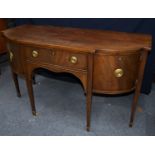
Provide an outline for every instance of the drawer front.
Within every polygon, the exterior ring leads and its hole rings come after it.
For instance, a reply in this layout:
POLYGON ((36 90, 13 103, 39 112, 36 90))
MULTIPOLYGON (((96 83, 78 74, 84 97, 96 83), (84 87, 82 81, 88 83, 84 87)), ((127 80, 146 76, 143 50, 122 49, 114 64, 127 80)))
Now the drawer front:
POLYGON ((56 65, 66 66, 71 68, 75 68, 85 70, 87 69, 87 55, 85 54, 80 54, 82 53, 68 51, 61 49, 55 49, 53 50, 52 51, 52 63, 56 65))
POLYGON ((78 52, 61 49, 46 49, 31 47, 25 47, 24 52, 25 50, 27 60, 30 60, 35 62, 51 64, 65 67, 65 66, 70 68, 86 70, 87 68, 87 56, 86 54, 82 54, 78 52))
POLYGON ((140 52, 135 53, 137 54, 121 55, 118 56, 114 55, 104 55, 96 54, 94 61, 94 70, 93 79, 94 77, 93 87, 94 91, 99 92, 101 92, 109 94, 117 94, 122 93, 129 92, 134 89, 137 78, 138 71, 140 59, 140 52))
POLYGON ((24 52, 26 55, 26 59, 29 60, 33 61, 46 63, 50 63, 51 57, 51 50, 47 49, 43 49, 34 47, 24 47, 24 52))

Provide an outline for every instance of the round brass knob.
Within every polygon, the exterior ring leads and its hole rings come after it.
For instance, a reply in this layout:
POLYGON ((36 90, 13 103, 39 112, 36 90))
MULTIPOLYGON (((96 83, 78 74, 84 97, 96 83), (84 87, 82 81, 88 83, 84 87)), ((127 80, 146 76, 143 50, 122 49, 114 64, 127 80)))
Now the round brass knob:
POLYGON ((13 53, 10 51, 9 53, 10 59, 11 63, 13 59, 13 53))
POLYGON ((37 51, 33 51, 32 54, 32 55, 34 58, 38 57, 39 53, 37 51))
POLYGON ((71 56, 69 60, 72 64, 76 64, 78 60, 76 56, 71 56))
POLYGON ((119 68, 115 70, 114 73, 115 77, 120 78, 118 77, 122 77, 124 73, 123 69, 119 68))

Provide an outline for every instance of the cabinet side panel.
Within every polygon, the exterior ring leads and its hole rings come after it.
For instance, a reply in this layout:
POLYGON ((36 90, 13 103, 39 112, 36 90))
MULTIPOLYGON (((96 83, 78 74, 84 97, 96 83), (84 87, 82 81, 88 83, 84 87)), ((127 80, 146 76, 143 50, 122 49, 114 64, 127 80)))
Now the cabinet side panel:
POLYGON ((23 75, 24 73, 24 55, 22 53, 21 46, 18 44, 8 41, 7 43, 8 53, 9 51, 10 64, 13 72, 17 73, 18 74, 23 75))

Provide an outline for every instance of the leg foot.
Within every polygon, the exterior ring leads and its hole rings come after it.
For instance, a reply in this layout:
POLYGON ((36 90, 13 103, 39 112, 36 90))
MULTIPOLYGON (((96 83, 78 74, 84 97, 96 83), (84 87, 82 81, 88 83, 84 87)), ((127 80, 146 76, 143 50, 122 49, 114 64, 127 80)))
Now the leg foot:
POLYGON ((36 115, 36 111, 35 104, 33 91, 32 80, 30 79, 26 79, 26 81, 28 92, 31 105, 32 113, 35 117, 36 115))
POLYGON ((143 112, 143 108, 140 106, 137 107, 138 112, 142 112, 141 113, 143 112))
POLYGON ((90 130, 90 127, 86 127, 87 132, 91 131, 90 130))
POLYGON ((20 99, 21 95, 20 93, 19 93, 17 93, 17 97, 19 97, 20 99))
POLYGON ((130 129, 131 128, 133 127, 133 123, 131 121, 129 124, 130 129))
POLYGON ((37 115, 36 111, 32 111, 33 116, 37 116, 37 115))

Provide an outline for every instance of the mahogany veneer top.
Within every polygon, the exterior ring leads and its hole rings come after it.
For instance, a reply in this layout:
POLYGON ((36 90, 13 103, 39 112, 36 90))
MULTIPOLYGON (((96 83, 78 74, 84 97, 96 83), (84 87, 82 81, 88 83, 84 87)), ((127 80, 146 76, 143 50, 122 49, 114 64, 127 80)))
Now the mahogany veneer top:
POLYGON ((122 52, 126 50, 138 50, 144 48, 150 50, 151 48, 151 35, 137 34, 120 32, 116 32, 100 30, 85 29, 73 28, 58 27, 50 26, 25 25, 24 25, 9 29, 2 32, 5 37, 13 41, 25 44, 29 44, 50 47, 63 47, 77 49, 84 51, 94 52, 95 50, 112 51, 122 51, 122 52))

